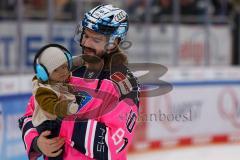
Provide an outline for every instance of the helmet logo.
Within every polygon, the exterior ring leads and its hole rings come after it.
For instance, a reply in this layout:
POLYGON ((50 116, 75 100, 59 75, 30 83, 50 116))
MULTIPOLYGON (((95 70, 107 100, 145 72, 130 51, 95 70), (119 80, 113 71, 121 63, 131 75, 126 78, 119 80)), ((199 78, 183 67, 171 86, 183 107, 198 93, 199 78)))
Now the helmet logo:
POLYGON ((101 17, 105 15, 103 14, 105 14, 109 11, 103 9, 97 10, 91 15, 96 18, 100 18, 101 17))
POLYGON ((104 13, 104 10, 99 10, 100 13, 104 13))
POLYGON ((125 15, 123 11, 122 11, 120 12, 115 16, 115 20, 118 22, 120 22, 126 18, 126 13, 125 15))

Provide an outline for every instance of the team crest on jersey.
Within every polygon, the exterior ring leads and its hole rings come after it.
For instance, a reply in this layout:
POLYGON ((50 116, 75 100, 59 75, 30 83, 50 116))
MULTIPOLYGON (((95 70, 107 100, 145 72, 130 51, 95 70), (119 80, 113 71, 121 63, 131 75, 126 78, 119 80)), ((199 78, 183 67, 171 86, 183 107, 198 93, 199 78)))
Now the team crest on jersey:
POLYGON ((81 91, 77 93, 76 97, 77 103, 80 107, 81 110, 84 106, 85 106, 92 100, 92 96, 86 92, 85 91, 81 91))

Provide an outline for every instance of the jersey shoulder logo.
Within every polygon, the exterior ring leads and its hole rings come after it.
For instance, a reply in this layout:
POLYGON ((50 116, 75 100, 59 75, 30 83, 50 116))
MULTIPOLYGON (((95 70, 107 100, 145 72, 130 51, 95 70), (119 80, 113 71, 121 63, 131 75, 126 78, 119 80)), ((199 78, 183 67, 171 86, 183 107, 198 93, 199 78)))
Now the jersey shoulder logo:
POLYGON ((120 72, 116 72, 110 76, 110 79, 114 82, 116 83, 120 90, 123 95, 125 95, 131 92, 133 87, 132 86, 129 80, 127 79, 129 78, 120 72))

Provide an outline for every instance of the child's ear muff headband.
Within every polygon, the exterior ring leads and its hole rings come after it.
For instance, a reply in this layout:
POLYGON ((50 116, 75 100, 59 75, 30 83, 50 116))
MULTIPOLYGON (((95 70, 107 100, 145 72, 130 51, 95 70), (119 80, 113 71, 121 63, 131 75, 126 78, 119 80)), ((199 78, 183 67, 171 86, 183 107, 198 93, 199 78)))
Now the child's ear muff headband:
POLYGON ((68 65, 68 69, 71 70, 72 66, 72 58, 71 54, 64 46, 57 44, 49 44, 45 46, 40 49, 37 53, 34 58, 33 67, 34 67, 34 71, 38 79, 44 82, 48 80, 49 78, 49 74, 46 67, 43 65, 39 63, 38 64, 38 59, 43 51, 48 48, 51 47, 55 47, 59 48, 64 51, 64 55, 66 56, 68 65))

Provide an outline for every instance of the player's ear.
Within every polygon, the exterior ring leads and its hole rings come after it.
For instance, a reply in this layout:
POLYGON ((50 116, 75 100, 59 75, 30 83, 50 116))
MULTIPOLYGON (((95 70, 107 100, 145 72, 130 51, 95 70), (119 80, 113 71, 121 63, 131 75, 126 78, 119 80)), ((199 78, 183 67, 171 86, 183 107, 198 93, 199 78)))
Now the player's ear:
MULTIPOLYGON (((106 50, 104 51, 108 54, 113 53, 118 51, 119 46, 121 39, 120 38, 116 38, 113 42, 107 42, 104 49, 106 50)), ((108 39, 109 41, 109 38, 108 39)))

